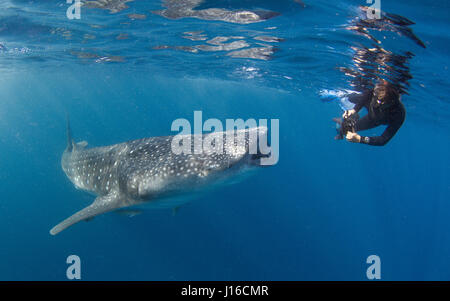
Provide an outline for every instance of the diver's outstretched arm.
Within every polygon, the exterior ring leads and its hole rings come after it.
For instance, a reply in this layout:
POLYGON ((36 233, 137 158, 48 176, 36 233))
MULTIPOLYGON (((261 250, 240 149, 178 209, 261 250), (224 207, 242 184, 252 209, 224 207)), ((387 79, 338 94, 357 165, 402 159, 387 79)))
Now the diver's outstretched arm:
MULTIPOLYGON (((402 104, 400 110, 390 116, 391 121, 388 126, 380 136, 371 137, 367 137, 361 136, 360 141, 361 143, 376 146, 383 146, 387 144, 397 132, 400 128, 405 120, 406 113, 402 104)), ((358 131, 367 129, 375 127, 374 121, 366 115, 357 122, 356 129, 358 131)))
POLYGON ((400 128, 401 124, 400 125, 394 124, 396 125, 389 125, 385 130, 380 136, 376 136, 370 137, 361 136, 360 141, 360 143, 366 144, 374 146, 383 146, 387 144, 400 128))

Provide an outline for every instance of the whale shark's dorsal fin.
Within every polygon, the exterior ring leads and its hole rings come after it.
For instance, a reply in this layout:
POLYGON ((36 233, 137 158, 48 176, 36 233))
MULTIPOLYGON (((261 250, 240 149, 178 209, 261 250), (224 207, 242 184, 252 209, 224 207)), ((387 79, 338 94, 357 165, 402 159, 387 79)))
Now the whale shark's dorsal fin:
POLYGON ((84 141, 83 141, 76 143, 73 141, 71 129, 70 124, 69 114, 67 113, 66 112, 67 126, 67 130, 66 128, 67 136, 67 144, 66 151, 70 152, 77 149, 81 149, 85 148, 88 144, 88 142, 84 141))
POLYGON ((69 114, 67 112, 66 114, 66 119, 67 125, 66 127, 67 143, 66 151, 71 152, 73 149, 73 142, 72 135, 71 131, 70 124, 69 114))
POLYGON ((51 235, 55 235, 74 224, 80 221, 90 219, 100 214, 108 212, 118 208, 123 207, 120 201, 120 196, 116 193, 111 193, 105 196, 101 196, 97 197, 93 203, 87 207, 79 211, 63 221, 51 229, 50 232, 51 235))

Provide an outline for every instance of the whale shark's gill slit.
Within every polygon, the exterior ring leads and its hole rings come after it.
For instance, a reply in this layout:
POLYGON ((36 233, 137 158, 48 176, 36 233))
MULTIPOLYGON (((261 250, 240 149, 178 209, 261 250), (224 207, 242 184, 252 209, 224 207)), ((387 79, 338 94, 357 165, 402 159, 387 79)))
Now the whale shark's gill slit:
POLYGON ((55 235, 74 224, 84 220, 92 219, 94 217, 100 214, 108 212, 118 208, 122 207, 119 196, 115 193, 104 196, 97 197, 93 203, 89 206, 79 211, 63 221, 51 229, 50 232, 51 235, 55 235))

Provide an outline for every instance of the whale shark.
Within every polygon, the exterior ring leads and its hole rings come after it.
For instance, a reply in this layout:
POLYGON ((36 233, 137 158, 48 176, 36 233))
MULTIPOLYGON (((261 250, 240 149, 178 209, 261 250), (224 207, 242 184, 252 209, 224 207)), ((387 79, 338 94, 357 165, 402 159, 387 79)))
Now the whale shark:
POLYGON ((85 141, 75 143, 72 137, 69 121, 67 121, 67 146, 62 155, 61 164, 63 171, 76 188, 92 193, 97 196, 93 203, 64 220, 50 230, 50 235, 55 235, 67 228, 83 220, 88 221, 96 216, 107 212, 125 210, 121 208, 144 205, 150 208, 171 208, 176 209, 191 198, 186 196, 210 188, 218 184, 230 182, 233 177, 244 172, 261 166, 261 159, 266 156, 257 149, 259 139, 267 139, 267 128, 262 126, 253 128, 235 129, 231 131, 211 133, 153 137, 130 141, 108 146, 88 148, 85 141), (172 140, 178 136, 191 139, 194 143, 200 141, 217 141, 211 138, 222 137, 223 149, 210 150, 199 152, 174 152, 172 146, 172 140))

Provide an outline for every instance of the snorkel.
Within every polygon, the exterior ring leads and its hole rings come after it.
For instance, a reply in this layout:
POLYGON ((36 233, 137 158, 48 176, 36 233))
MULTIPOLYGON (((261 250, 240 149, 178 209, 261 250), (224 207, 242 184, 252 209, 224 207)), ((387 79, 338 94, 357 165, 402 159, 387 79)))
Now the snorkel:
POLYGON ((384 79, 382 82, 377 84, 374 89, 373 95, 370 104, 370 106, 374 109, 383 111, 388 109, 395 104, 398 99, 399 101, 399 94, 396 88, 386 81, 384 79))

